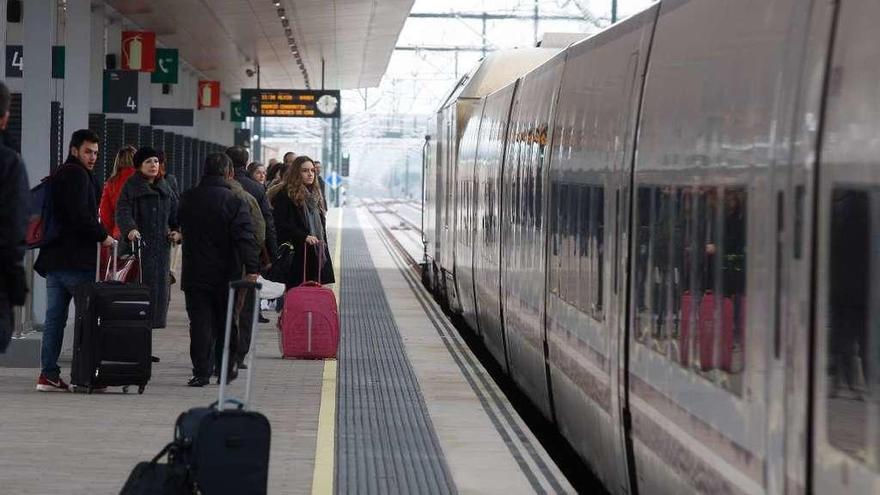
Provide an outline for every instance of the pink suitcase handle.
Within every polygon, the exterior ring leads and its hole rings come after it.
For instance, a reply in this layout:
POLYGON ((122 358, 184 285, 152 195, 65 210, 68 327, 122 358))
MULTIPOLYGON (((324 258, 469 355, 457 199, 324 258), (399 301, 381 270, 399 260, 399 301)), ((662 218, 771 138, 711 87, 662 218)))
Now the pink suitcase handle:
POLYGON ((324 251, 323 246, 326 244, 322 241, 314 246, 318 252, 318 271, 317 275, 318 281, 311 281, 307 280, 307 261, 309 249, 309 244, 304 242, 303 271, 303 281, 299 286, 321 286, 320 282, 321 278, 322 269, 324 262, 324 251))

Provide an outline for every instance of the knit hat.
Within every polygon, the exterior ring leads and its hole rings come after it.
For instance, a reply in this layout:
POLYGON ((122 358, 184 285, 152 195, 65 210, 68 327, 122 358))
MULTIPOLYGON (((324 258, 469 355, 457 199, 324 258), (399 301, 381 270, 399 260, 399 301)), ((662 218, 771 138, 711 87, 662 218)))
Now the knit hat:
POLYGON ((137 150, 134 156, 133 162, 135 169, 139 169, 145 160, 149 159, 154 157, 158 159, 159 156, 157 151, 153 148, 148 146, 144 146, 137 150))

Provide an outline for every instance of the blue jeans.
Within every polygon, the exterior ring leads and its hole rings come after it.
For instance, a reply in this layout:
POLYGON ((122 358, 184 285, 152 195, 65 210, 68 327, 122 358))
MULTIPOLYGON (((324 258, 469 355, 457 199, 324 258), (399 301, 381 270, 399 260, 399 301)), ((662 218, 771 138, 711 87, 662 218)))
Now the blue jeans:
POLYGON ((47 308, 41 348, 41 359, 42 373, 48 378, 54 380, 60 377, 60 368, 57 363, 61 351, 65 328, 71 299, 77 286, 94 281, 95 277, 94 270, 60 270, 47 273, 47 308))

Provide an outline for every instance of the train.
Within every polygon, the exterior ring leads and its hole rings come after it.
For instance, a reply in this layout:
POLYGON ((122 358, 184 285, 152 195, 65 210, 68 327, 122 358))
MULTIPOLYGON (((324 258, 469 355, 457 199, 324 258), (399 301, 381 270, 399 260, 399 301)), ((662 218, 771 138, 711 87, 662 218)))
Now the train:
POLYGON ((493 52, 459 81, 430 122, 423 152, 423 282, 449 311, 458 314, 516 386, 555 427, 611 493, 710 493, 715 494, 880 493, 880 83, 880 2, 873 0, 663 0, 600 32, 561 49, 531 48, 493 52))

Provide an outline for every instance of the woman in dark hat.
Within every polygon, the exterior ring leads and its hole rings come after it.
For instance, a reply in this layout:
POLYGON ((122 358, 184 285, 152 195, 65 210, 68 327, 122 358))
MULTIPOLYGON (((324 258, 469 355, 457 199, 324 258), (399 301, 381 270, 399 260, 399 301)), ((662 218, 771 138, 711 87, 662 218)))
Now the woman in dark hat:
POLYGON ((142 247, 142 269, 143 283, 151 288, 151 296, 154 328, 164 328, 166 324, 169 288, 169 253, 172 242, 178 242, 180 238, 176 217, 177 197, 160 174, 159 155, 152 147, 142 147, 134 155, 135 174, 125 183, 117 205, 116 221, 124 239, 131 243, 136 239, 140 239, 142 247))

